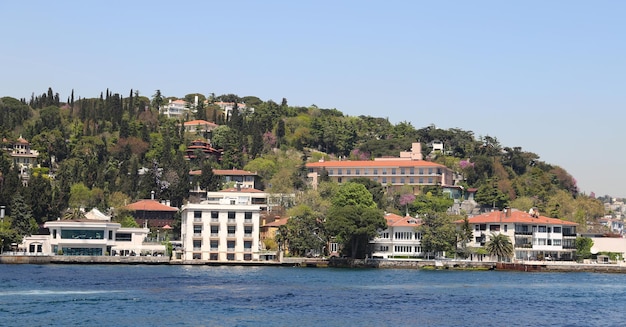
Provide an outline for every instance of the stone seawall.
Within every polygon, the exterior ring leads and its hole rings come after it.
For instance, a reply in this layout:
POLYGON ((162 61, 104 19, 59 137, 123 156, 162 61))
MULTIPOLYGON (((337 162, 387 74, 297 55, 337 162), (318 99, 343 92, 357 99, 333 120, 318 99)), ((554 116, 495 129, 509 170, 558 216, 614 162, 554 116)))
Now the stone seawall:
POLYGON ((27 255, 2 255, 0 258, 0 264, 169 264, 169 257, 154 257, 132 256, 123 257, 111 256, 49 256, 27 255))
POLYGON ((452 269, 465 270, 491 270, 495 269, 495 262, 478 262, 466 261, 444 260, 413 260, 389 259, 385 260, 377 259, 358 259, 336 258, 331 258, 328 263, 328 267, 359 268, 370 268, 393 269, 439 269, 448 270, 452 269))

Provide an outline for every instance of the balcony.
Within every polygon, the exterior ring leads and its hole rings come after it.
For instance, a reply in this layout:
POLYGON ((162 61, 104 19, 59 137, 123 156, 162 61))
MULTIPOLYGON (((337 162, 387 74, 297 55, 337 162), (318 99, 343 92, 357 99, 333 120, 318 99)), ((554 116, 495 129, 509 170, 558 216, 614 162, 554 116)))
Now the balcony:
POLYGON ((253 237, 252 233, 244 233, 244 238, 251 238, 253 237))
POLYGON ((252 251, 252 249, 250 248, 244 248, 244 252, 247 253, 253 252, 252 251))
POLYGON ((252 219, 244 219, 244 224, 253 224, 253 223, 252 219))
POLYGON ((202 233, 200 232, 194 232, 193 234, 193 238, 202 238, 202 233))
POLYGON ((232 248, 227 248, 227 252, 232 253, 236 252, 235 251, 235 248, 234 247, 232 248))
POLYGON ((201 247, 193 247, 193 251, 197 251, 197 252, 201 251, 201 247))
POLYGON ((523 235, 532 236, 533 232, 531 231, 515 231, 515 235, 523 235))
POLYGON ((202 218, 200 217, 194 217, 194 218, 193 222, 196 223, 200 223, 202 222, 202 218))
POLYGON ((210 236, 212 238, 219 238, 219 233, 211 233, 210 236))

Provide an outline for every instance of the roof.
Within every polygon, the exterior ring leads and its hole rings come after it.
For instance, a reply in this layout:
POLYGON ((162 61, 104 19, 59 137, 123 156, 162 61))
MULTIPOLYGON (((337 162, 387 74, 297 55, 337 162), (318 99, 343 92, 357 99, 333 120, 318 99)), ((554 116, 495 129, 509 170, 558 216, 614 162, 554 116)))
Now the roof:
POLYGON ((372 160, 356 161, 347 160, 343 161, 327 161, 308 163, 307 162, 306 167, 314 168, 317 167, 440 167, 444 168, 446 166, 429 161, 419 160, 403 160, 399 159, 397 160, 384 160, 376 161, 372 160))
MULTIPOLYGON (((213 173, 216 175, 225 176, 230 176, 234 175, 243 176, 247 175, 250 176, 257 176, 257 173, 243 170, 234 169, 230 170, 226 169, 226 170, 213 169, 213 173)), ((194 176, 203 174, 201 170, 191 170, 188 174, 194 176)))
POLYGON ((145 199, 147 200, 141 200, 128 205, 125 208, 129 210, 142 211, 168 211, 172 212, 174 211, 178 211, 178 208, 172 207, 162 204, 155 200, 145 199))
POLYGON ((219 192, 224 192, 243 193, 264 193, 264 191, 259 190, 252 188, 230 188, 226 189, 218 191, 219 192))
POLYGON ((186 126, 203 125, 207 125, 218 126, 217 124, 207 121, 203 120, 191 120, 193 121, 184 122, 185 127, 186 126))
POLYGON ((234 168, 231 170, 227 170, 229 169, 224 170, 216 169, 213 170, 213 173, 217 175, 243 175, 256 176, 257 174, 256 172, 252 172, 243 170, 235 169, 234 168))
POLYGON ((263 225, 263 227, 278 227, 286 224, 289 218, 288 217, 286 218, 281 218, 277 219, 272 222, 263 225))
MULTIPOLYGON (((576 223, 559 219, 540 216, 535 217, 526 212, 522 211, 512 210, 509 215, 502 211, 495 211, 468 218, 470 224, 502 223, 518 223, 535 224, 558 225, 565 225, 574 226, 579 225, 576 223)), ((463 220, 457 220, 456 223, 463 223, 463 220)))
POLYGON ((409 216, 402 217, 396 214, 390 213, 385 214, 385 218, 389 227, 416 227, 422 224, 421 219, 409 216))

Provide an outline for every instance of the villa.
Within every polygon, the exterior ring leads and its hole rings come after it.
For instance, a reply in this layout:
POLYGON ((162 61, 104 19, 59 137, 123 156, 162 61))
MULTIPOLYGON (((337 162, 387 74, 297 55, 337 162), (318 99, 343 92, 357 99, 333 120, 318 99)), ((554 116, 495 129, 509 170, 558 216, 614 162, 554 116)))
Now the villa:
POLYGON ((415 229, 421 225, 421 220, 410 216, 403 217, 392 213, 387 213, 385 216, 388 228, 379 233, 379 236, 370 242, 372 249, 372 257, 385 259, 392 258, 416 258, 424 255, 421 245, 421 233, 415 229))

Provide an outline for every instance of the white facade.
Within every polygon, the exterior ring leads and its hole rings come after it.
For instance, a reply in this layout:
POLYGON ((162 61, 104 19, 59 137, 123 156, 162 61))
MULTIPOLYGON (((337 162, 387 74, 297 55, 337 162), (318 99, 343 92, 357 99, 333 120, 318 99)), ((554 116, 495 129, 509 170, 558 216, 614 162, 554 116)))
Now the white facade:
MULTIPOLYGON (((573 260, 575 252, 576 223, 542 216, 535 213, 529 213, 508 209, 504 211, 496 211, 473 217, 468 219, 472 234, 472 238, 467 246, 473 248, 480 248, 485 246, 492 235, 502 234, 507 235, 514 247, 514 258, 520 260, 573 260)), ((460 225, 464 221, 456 221, 460 225)))
POLYGON ((385 217, 388 227, 384 230, 378 233, 380 235, 370 242, 372 249, 372 257, 385 259, 392 258, 413 258, 425 256, 424 255, 421 245, 421 233, 416 229, 421 223, 420 219, 408 216, 404 217, 393 214, 386 214, 385 217))
POLYGON ((227 261, 259 261, 259 244, 260 206, 256 205, 237 203, 233 204, 213 203, 188 204, 182 207, 181 222, 181 238, 183 242, 183 260, 197 260, 222 262, 227 261))

